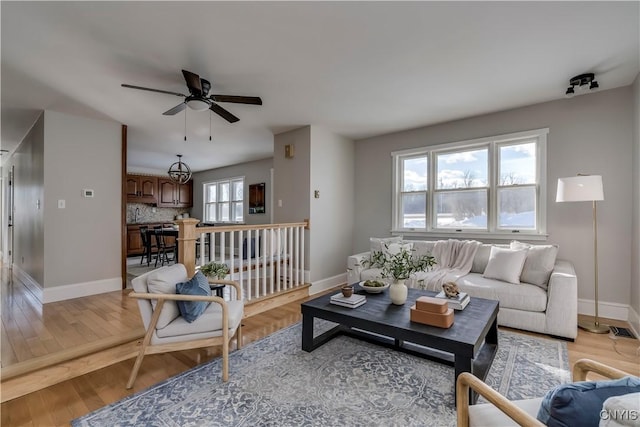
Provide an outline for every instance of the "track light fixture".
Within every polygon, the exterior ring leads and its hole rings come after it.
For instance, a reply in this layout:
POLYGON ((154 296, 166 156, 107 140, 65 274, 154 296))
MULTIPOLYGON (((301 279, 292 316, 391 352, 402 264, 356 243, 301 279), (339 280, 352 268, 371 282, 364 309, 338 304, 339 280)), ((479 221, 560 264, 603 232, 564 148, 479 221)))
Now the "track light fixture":
POLYGON ((571 97, 575 95, 577 90, 578 94, 584 93, 588 90, 594 90, 599 88, 599 84, 595 79, 594 73, 587 73, 578 75, 570 79, 569 86, 564 94, 568 97, 571 97))

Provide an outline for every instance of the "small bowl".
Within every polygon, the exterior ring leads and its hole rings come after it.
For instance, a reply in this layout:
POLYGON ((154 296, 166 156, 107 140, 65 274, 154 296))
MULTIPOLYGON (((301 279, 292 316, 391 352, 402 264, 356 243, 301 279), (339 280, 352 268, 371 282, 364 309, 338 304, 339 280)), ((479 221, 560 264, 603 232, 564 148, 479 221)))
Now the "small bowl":
POLYGON ((354 286, 346 285, 342 287, 341 290, 342 293, 345 298, 349 298, 353 293, 354 290, 353 287, 354 286))
POLYGON ((380 293, 382 292, 389 287, 389 283, 386 283, 379 280, 375 280, 376 282, 381 283, 382 283, 382 286, 368 286, 364 283, 367 281, 361 281, 359 284, 365 291, 372 294, 376 293, 380 293))

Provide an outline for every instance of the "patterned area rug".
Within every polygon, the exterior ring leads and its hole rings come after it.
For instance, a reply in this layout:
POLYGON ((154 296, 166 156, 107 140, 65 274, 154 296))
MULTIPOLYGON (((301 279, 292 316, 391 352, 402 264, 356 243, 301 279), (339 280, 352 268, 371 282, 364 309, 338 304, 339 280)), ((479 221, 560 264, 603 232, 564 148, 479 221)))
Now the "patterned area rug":
MULTIPOLYGON (((298 323, 230 354, 230 380, 226 383, 221 382, 221 359, 216 359, 73 421, 72 426, 197 426, 452 426, 456 424, 453 402, 453 368, 448 366, 344 336, 337 337, 309 354, 301 350, 301 324, 298 323)), ((505 331, 499 331, 499 349, 486 381, 510 399, 539 397, 556 385, 570 380, 566 342, 505 331)), ((326 329, 329 325, 325 321, 318 329, 326 329)))

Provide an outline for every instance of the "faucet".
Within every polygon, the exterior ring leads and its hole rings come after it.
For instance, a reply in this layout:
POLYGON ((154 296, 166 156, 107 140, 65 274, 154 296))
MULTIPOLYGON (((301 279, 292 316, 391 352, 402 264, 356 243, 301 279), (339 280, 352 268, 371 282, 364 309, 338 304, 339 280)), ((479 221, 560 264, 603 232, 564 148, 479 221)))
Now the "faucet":
POLYGON ((139 218, 140 212, 140 208, 138 207, 136 207, 134 214, 134 223, 137 223, 139 218))

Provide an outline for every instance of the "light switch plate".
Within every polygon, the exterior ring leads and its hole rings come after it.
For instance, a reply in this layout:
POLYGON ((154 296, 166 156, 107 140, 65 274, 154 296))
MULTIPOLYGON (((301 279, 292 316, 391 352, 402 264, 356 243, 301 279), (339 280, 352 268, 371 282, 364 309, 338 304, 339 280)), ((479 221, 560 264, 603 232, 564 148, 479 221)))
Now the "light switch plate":
POLYGON ((83 189, 82 192, 82 196, 87 198, 91 198, 94 197, 94 190, 92 189, 83 189))
POLYGON ((60 199, 59 201, 58 199, 58 208, 61 209, 65 209, 66 205, 66 201, 64 199, 60 199))

